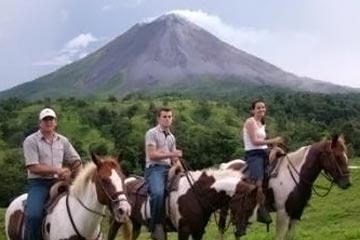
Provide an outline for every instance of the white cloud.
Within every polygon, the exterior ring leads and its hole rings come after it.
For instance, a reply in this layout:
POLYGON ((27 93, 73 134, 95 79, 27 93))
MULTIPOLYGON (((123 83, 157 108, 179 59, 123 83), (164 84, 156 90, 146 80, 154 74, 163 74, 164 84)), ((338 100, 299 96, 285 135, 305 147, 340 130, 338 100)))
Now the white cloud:
POLYGON ((67 43, 65 45, 65 50, 70 50, 68 51, 74 50, 78 50, 84 48, 86 48, 90 43, 98 41, 91 33, 86 33, 88 34, 81 34, 71 40, 67 43))
POLYGON ((54 65, 55 66, 60 66, 71 63, 84 57, 88 55, 88 49, 91 43, 94 43, 100 41, 100 40, 95 37, 90 33, 86 33, 88 34, 81 34, 67 42, 62 49, 55 54, 55 56, 53 56, 46 60, 37 62, 36 61, 35 65, 46 66, 54 65))

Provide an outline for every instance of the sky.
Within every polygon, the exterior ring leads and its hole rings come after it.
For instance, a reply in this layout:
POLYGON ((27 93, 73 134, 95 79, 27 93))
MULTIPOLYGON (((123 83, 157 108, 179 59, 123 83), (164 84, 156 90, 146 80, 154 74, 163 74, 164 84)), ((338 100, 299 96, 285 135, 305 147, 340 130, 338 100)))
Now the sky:
POLYGON ((360 87, 360 13, 360 1, 356 0, 193 0, 53 0, 0 0, 0 91, 8 89, 17 85, 37 78, 84 57, 123 33, 136 23, 149 21, 166 13, 175 12, 187 18, 223 40, 242 50, 261 58, 287 71, 295 74, 351 87, 360 87))

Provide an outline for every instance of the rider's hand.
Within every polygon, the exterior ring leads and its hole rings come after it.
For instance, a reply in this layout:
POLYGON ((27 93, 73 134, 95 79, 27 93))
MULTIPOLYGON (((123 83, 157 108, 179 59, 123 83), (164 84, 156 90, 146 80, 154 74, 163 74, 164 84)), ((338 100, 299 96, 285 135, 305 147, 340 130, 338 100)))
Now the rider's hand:
POLYGON ((276 137, 275 139, 274 137, 274 142, 273 143, 278 145, 279 144, 283 144, 284 142, 283 138, 281 137, 276 137))
POLYGON ((173 157, 178 158, 182 157, 183 153, 182 154, 182 150, 176 150, 171 153, 173 153, 173 157))
POLYGON ((71 173, 71 171, 67 168, 59 168, 57 172, 58 178, 61 180, 66 180, 70 179, 71 173))

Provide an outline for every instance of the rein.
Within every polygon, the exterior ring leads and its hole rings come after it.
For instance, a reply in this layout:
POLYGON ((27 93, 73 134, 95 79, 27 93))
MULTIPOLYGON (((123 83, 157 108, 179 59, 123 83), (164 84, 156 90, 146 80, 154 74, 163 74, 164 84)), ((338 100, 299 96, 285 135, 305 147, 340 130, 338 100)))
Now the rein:
MULTIPOLYGON (((71 224, 77 235, 80 239, 81 240, 86 240, 86 238, 81 235, 75 224, 73 217, 72 217, 69 205, 69 191, 66 196, 66 205, 67 213, 68 213, 71 224)), ((96 240, 100 238, 101 234, 101 230, 100 230, 95 239, 96 240)), ((87 208, 86 208, 87 210, 89 209, 87 208)), ((77 197, 76 199, 78 199, 77 197)))
MULTIPOLYGON (((82 236, 76 226, 70 210, 69 203, 69 191, 66 196, 66 207, 69 218, 72 226, 80 240, 86 240, 86 238, 82 236)), ((124 201, 128 201, 127 198, 123 199, 114 199, 106 190, 103 185, 101 181, 97 181, 95 182, 99 183, 100 187, 107 197, 111 202, 110 208, 111 207, 112 207, 114 203, 124 201)), ((75 198, 80 204, 83 208, 92 213, 96 215, 98 215, 102 217, 106 217, 107 215, 100 212, 94 210, 86 206, 83 202, 79 197, 75 196, 75 198)), ((125 195, 125 191, 120 191, 115 193, 115 196, 124 195, 125 195)), ((95 240, 100 239, 101 233, 101 228, 100 230, 95 239, 95 240)), ((99 179, 98 174, 96 171, 96 180, 99 179)))
MULTIPOLYGON (((193 177, 190 172, 192 170, 189 165, 188 165, 184 159, 180 158, 179 160, 181 164, 185 171, 185 175, 190 186, 194 193, 195 197, 203 210, 205 209, 205 206, 203 205, 203 201, 201 201, 201 190, 198 188, 193 184, 195 181, 193 177)), ((212 211, 213 211, 217 210, 211 205, 205 204, 209 206, 212 211)))
MULTIPOLYGON (((191 174, 190 175, 191 168, 188 164, 183 158, 179 158, 179 160, 181 164, 185 171, 185 175, 189 184, 191 188, 194 193, 196 199, 203 210, 205 209, 205 206, 203 205, 203 201, 201 201, 202 197, 201 196, 201 190, 195 187, 195 185, 193 184, 195 181, 191 174)), ((213 213, 216 226, 220 225, 219 224, 219 219, 218 221, 215 211, 216 213, 217 208, 214 207, 210 204, 205 204, 208 205, 213 213)), ((227 231, 230 226, 231 222, 230 220, 224 230, 224 232, 227 231)), ((221 235, 220 229, 218 229, 218 231, 221 235)))
POLYGON ((287 167, 292 178, 295 184, 299 187, 300 183, 296 181, 295 177, 294 176, 293 171, 298 175, 299 179, 299 181, 303 181, 305 183, 311 187, 314 193, 318 196, 322 198, 327 196, 330 192, 332 189, 334 185, 334 179, 333 179, 328 175, 321 172, 321 173, 325 178, 325 179, 329 181, 330 183, 329 187, 324 187, 320 185, 315 184, 312 182, 304 178, 301 178, 301 180, 300 179, 300 174, 299 172, 294 165, 288 155, 285 156, 288 161, 288 163, 287 167), (325 190, 327 191, 323 194, 320 194, 317 189, 320 189, 325 190))

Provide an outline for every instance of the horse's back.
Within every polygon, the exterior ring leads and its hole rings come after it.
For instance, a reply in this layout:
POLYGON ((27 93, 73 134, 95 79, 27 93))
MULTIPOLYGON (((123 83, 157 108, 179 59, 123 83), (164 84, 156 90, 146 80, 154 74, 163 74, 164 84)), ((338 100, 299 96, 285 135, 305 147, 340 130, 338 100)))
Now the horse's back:
POLYGON ((8 207, 5 214, 5 227, 6 235, 7 239, 16 240, 21 239, 23 223, 25 214, 24 211, 24 202, 27 198, 27 194, 22 194, 13 200, 8 207))

